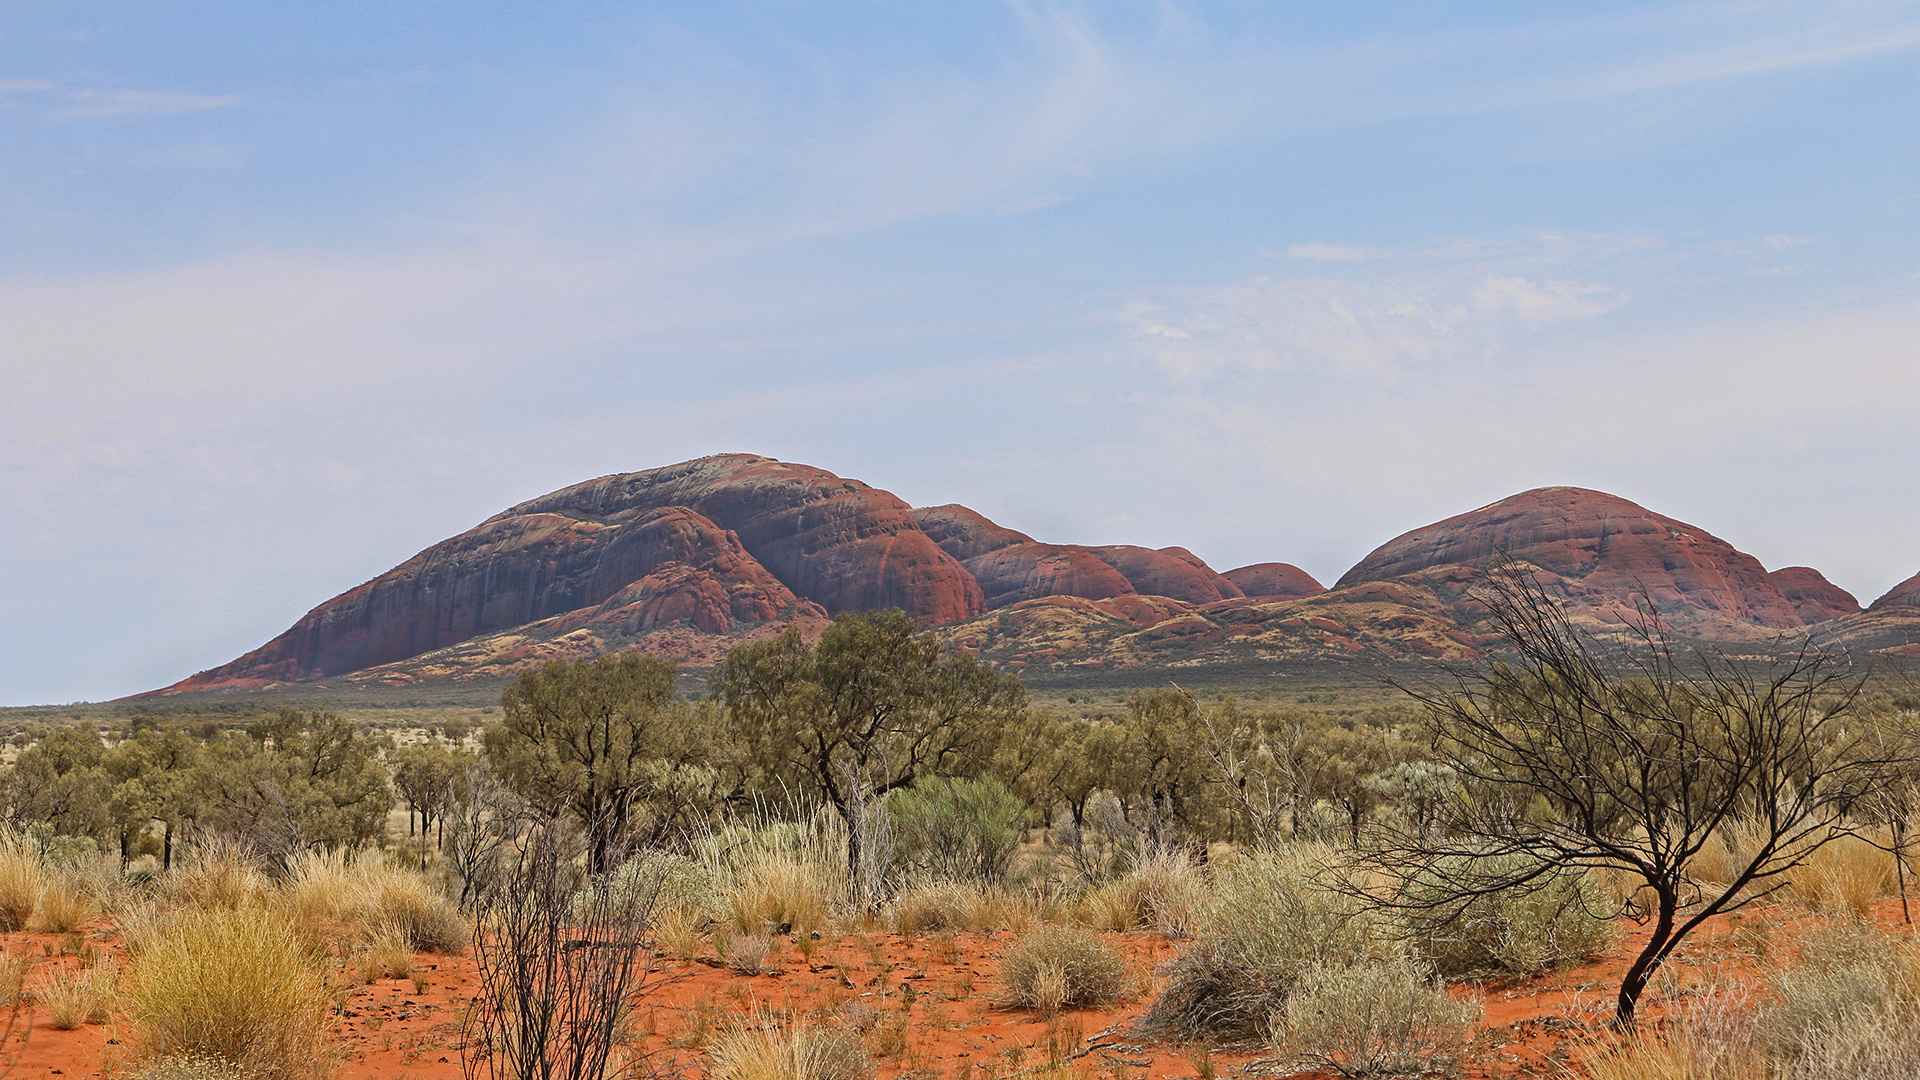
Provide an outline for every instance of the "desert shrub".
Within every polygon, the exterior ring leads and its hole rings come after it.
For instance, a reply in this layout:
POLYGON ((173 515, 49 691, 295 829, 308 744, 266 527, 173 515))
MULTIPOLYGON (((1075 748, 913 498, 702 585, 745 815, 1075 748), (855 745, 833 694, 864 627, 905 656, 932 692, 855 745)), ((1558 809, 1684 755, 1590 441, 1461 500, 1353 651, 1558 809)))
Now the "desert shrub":
POLYGON ((118 970, 110 959, 103 957, 88 968, 65 967, 57 971, 35 991, 35 997, 46 1011, 52 1026, 59 1030, 72 1030, 89 1023, 101 1023, 106 1020, 115 998, 118 970))
POLYGON ((1003 996, 1011 1003, 1036 1008, 1049 1014, 1067 1005, 1108 1005, 1123 999, 1132 991, 1133 980, 1129 966, 1120 952, 1096 932, 1074 925, 1042 925, 1016 939, 1001 959, 999 979, 1003 996))
POLYGON ((1254 1037, 1264 1034, 1270 1016, 1280 1009, 1310 968, 1352 966, 1393 957, 1399 949, 1378 916, 1344 892, 1325 883, 1316 868, 1327 856, 1327 849, 1302 844, 1287 850, 1240 855, 1215 872, 1213 892, 1201 909, 1193 944, 1168 968, 1168 984, 1141 1022, 1148 1031, 1185 1039, 1220 1035, 1254 1037))
POLYGON ((1205 882, 1187 852, 1170 849, 1150 849, 1137 854, 1124 874, 1087 894, 1077 907, 1076 918, 1097 928, 1118 931, 1148 928, 1170 938, 1191 937, 1206 897, 1205 882))
MULTIPOLYGON (((1445 977, 1503 972, 1530 975, 1604 954, 1617 940, 1614 925, 1598 914, 1618 908, 1602 894, 1602 889, 1576 870, 1545 870, 1531 888, 1506 889, 1471 899, 1464 906, 1435 910, 1410 909, 1414 943, 1437 972, 1445 977)), ((1415 906, 1447 889, 1445 882, 1456 876, 1449 860, 1427 868, 1405 887, 1405 900, 1415 906)), ((1494 863, 1491 873, 1506 874, 1515 857, 1480 859, 1480 863, 1494 863)), ((1483 865, 1474 872, 1487 873, 1491 869, 1483 865)))
POLYGON ((30 848, 11 835, 0 837, 0 931, 17 931, 25 928, 32 917, 42 892, 45 877, 40 859, 30 848))
POLYGON ((260 909, 214 908, 183 909, 149 940, 123 982, 126 1011, 141 1058, 157 1066, 172 1058, 198 1055, 234 1063, 249 1080, 303 1080, 331 1075, 335 1060, 330 1032, 332 999, 312 951, 289 928, 260 909))
POLYGON ((260 858, 239 842, 216 837, 197 844, 190 853, 160 878, 160 893, 168 902, 189 907, 234 909, 263 905, 272 890, 260 858))
POLYGON ((1274 1018, 1269 1038, 1278 1055, 1302 1066, 1329 1070, 1348 1076, 1415 1076, 1451 1071, 1466 1053, 1480 1009, 1473 1003, 1453 999, 1404 961, 1313 969, 1303 979, 1274 1018))
POLYGON ((720 1035, 710 1051, 712 1064, 711 1075, 718 1080, 856 1080, 873 1074, 873 1065, 856 1032, 845 1027, 779 1021, 760 1013, 750 1023, 738 1022, 720 1035))
POLYGON ((997 921, 1000 896, 977 884, 949 881, 935 881, 909 886, 896 897, 888 910, 889 919, 896 933, 907 935, 944 931, 968 931, 988 928, 997 921))
POLYGON ((688 855, 654 850, 641 852, 628 860, 608 879, 606 887, 617 890, 647 891, 658 895, 651 903, 657 911, 674 910, 701 922, 719 919, 724 913, 723 899, 716 883, 715 867, 688 855))
POLYGON ((896 865, 909 875, 954 881, 997 882, 1005 878, 1019 843, 1019 822, 1026 809, 1022 801, 997 780, 935 777, 894 792, 886 802, 892 821, 896 865))

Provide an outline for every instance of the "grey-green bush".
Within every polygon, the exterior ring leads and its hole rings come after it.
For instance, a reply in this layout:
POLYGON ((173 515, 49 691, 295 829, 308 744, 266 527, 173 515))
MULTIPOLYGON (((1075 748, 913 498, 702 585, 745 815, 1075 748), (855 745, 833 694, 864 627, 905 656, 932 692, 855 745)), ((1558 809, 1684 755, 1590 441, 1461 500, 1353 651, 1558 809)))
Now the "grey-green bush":
POLYGON ((1274 1019, 1269 1041, 1280 1057, 1302 1067, 1331 1071, 1347 1076, 1378 1077, 1420 1076, 1452 1070, 1466 1054, 1480 1010, 1476 1004, 1453 999, 1407 963, 1397 961, 1346 967, 1316 967, 1305 976, 1274 1019))
MULTIPOLYGON (((1477 897, 1457 912, 1411 911, 1409 916, 1414 944, 1439 975, 1446 977, 1500 973, 1530 975, 1603 955, 1617 940, 1613 923, 1599 916, 1609 904, 1578 870, 1546 870, 1536 888, 1507 890, 1477 897)), ((1415 904, 1447 886, 1461 868, 1444 861, 1426 869, 1404 888, 1403 899, 1415 904)), ((1516 856, 1482 859, 1473 873, 1506 875, 1516 856)))
POLYGON ((1265 1034, 1270 1016, 1284 1006, 1298 983, 1315 967, 1346 967, 1395 958, 1401 950, 1382 917, 1323 880, 1316 868, 1326 849, 1303 845, 1286 850, 1243 855, 1218 867, 1213 893, 1203 906, 1193 944, 1168 968, 1169 983, 1142 1021, 1147 1030, 1183 1039, 1220 1035, 1251 1037, 1265 1034))
POLYGON ((886 805, 893 824, 896 866, 910 874, 955 881, 999 882, 1005 877, 1018 846, 1020 821, 1025 805, 998 780, 936 777, 892 793, 886 805))

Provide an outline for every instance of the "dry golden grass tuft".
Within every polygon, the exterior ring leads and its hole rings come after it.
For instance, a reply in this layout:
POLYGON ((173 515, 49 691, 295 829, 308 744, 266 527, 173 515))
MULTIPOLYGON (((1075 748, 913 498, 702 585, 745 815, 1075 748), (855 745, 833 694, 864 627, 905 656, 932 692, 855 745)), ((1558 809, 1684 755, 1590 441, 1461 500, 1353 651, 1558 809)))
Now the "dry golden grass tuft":
POLYGON ((906 936, 929 932, 982 930, 997 927, 1006 904, 1004 894, 977 884, 941 881, 916 884, 902 891, 888 909, 888 919, 896 933, 906 936))
POLYGON ((87 968, 63 967, 35 990, 34 995, 47 1014, 53 1027, 59 1030, 72 1030, 90 1023, 102 1023, 107 1019, 117 995, 118 969, 110 958, 102 956, 87 968))
POLYGON ((1161 850, 1137 858, 1126 874, 1086 895, 1075 909, 1075 919, 1099 929, 1118 931, 1147 928, 1174 939, 1192 936, 1206 897, 1206 883, 1191 858, 1182 852, 1161 850))
POLYGON ((70 933, 98 914, 98 907, 89 895, 75 887, 74 883, 64 875, 55 873, 46 875, 38 901, 34 924, 42 933, 70 933))
POLYGON ((167 1057, 151 1063, 136 1075, 138 1080, 250 1080, 239 1064, 212 1055, 186 1054, 167 1057))
POLYGON ((1048 1016, 1069 1005, 1109 1005, 1128 997, 1134 988, 1134 979, 1125 958, 1097 932, 1075 925, 1041 925, 1016 940, 1002 957, 999 977, 1002 995, 1013 1004, 1036 1008, 1048 1016))
POLYGON ((308 853, 295 860, 281 893, 283 906, 296 918, 307 921, 331 919, 358 924, 370 937, 377 932, 397 931, 411 949, 446 954, 459 954, 471 943, 471 928, 454 905, 418 872, 365 860, 350 862, 338 852, 329 854, 308 853))
POLYGON ((370 928, 366 939, 357 952, 357 970, 362 983, 371 983, 381 978, 409 978, 413 973, 413 952, 405 928, 397 924, 390 923, 370 928))
POLYGON ((1792 872, 1792 893, 1798 902, 1812 910, 1849 913, 1863 917, 1878 899, 1896 890, 1894 856, 1861 837, 1843 836, 1826 844, 1810 855, 1804 865, 1792 872))
POLYGON ((783 1022, 761 1013, 736 1024, 717 1037, 710 1051, 711 1075, 718 1080, 857 1080, 872 1074, 874 1067, 857 1034, 847 1027, 808 1024, 802 1021, 783 1022))
POLYGON ((24 952, 12 952, 0 951, 0 1006, 10 1006, 21 1000, 26 975, 31 971, 34 963, 33 957, 24 952))
POLYGON ((0 836, 0 931, 17 931, 25 928, 33 916, 43 890, 45 876, 40 859, 13 835, 0 836))
POLYGON ((156 1066, 172 1059, 195 1055, 235 1063, 250 1080, 314 1080, 331 1075, 337 1062, 331 1031, 332 998, 310 946, 279 920, 265 917, 264 909, 192 908, 180 911, 152 936, 123 982, 127 1016, 141 1059, 156 1066))
POLYGON ((731 886, 723 892, 731 926, 741 933, 764 933, 770 928, 783 928, 799 934, 825 928, 844 883, 844 870, 810 852, 770 850, 755 853, 735 875, 731 886))
POLYGON ((160 894, 170 903, 184 907, 234 909, 263 906, 271 894, 271 886, 257 857, 237 842, 215 838, 200 844, 160 879, 160 894))

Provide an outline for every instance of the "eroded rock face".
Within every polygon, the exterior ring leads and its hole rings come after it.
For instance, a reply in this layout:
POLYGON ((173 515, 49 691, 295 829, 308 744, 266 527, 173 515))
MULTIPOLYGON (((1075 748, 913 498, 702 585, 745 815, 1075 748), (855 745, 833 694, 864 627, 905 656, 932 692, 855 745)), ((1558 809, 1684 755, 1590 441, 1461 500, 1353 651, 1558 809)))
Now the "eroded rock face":
POLYGON ((1229 570, 1222 575, 1249 598, 1286 598, 1310 596, 1325 591, 1324 587, 1299 567, 1284 563, 1260 563, 1229 570))
POLYGON ((988 608, 998 608, 1047 596, 1069 596, 1095 600, 1134 593, 1135 588, 1122 573, 1086 547, 1023 542, 996 549, 968 559, 964 565, 978 583, 988 608))
POLYGON ((1895 586, 1871 605, 1869 610, 1880 611, 1895 607, 1920 608, 1920 573, 1895 586))
POLYGON ((1445 565, 1481 566, 1504 553, 1546 570, 1565 581, 1564 594, 1632 610, 1636 597, 1644 596, 1674 631, 1721 638, 1740 624, 1753 628, 1783 629, 1803 625, 1802 618, 1757 560, 1699 528, 1653 512, 1616 496, 1580 488, 1558 487, 1528 491, 1405 534, 1380 547, 1342 577, 1335 588, 1360 582, 1387 580, 1445 565))
POLYGON ((1236 599, 1245 595, 1239 588, 1184 548, 1176 547, 1153 549, 1128 545, 1091 547, 1092 552, 1120 572, 1138 593, 1166 597, 1196 604, 1210 603, 1225 599, 1236 599))
POLYGON ((608 520, 665 506, 686 507, 735 532, 746 550, 797 595, 816 601, 831 613, 899 607, 934 624, 956 622, 985 610, 981 593, 973 578, 920 528, 907 504, 890 493, 816 468, 752 455, 728 453, 643 472, 607 476, 579 484, 512 508, 498 518, 546 512, 567 512, 608 520))
POLYGON ((177 689, 198 689, 324 678, 409 658, 489 633, 612 603, 625 607, 643 592, 652 607, 634 617, 659 622, 668 610, 724 633, 737 621, 758 622, 787 618, 802 602, 746 552, 736 536, 686 508, 668 507, 630 514, 619 520, 593 521, 545 511, 493 518, 474 529, 429 548, 393 570, 312 610, 287 631, 256 651, 186 681, 177 689))
POLYGON ((934 507, 912 509, 911 514, 920 527, 941 549, 954 558, 963 562, 974 557, 1015 544, 1035 542, 1031 536, 998 525, 975 511, 956 503, 934 507))
POLYGON ((1856 613, 1862 609, 1855 597, 1831 583, 1818 571, 1810 567, 1785 567, 1771 572, 1767 576, 1786 598, 1807 625, 1856 613))

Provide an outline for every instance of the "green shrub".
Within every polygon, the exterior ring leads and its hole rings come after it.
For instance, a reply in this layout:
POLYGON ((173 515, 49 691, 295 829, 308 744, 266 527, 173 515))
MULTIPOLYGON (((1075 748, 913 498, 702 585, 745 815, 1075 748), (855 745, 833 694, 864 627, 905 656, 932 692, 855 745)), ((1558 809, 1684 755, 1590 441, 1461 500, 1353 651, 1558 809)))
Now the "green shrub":
POLYGON ((1303 845, 1281 851, 1242 855, 1216 870, 1213 894, 1202 907, 1193 944, 1168 969, 1169 983, 1142 1021, 1149 1031, 1184 1039, 1222 1035, 1252 1037, 1264 1034, 1271 1015, 1281 1008, 1312 967, 1346 967, 1394 957, 1400 950, 1382 919, 1350 896, 1323 881, 1315 866, 1328 856, 1325 848, 1303 845))
MULTIPOLYGON (((1451 977, 1501 972, 1530 975, 1604 955, 1617 941, 1613 923, 1596 915, 1610 905, 1579 870, 1547 870, 1532 889, 1511 889, 1476 897, 1460 910, 1415 912, 1412 917, 1414 943, 1440 976, 1451 977)), ((1443 890, 1454 876, 1452 863, 1442 861, 1405 886, 1405 899, 1414 903, 1443 890)), ((1510 857, 1482 859, 1474 873, 1504 875, 1519 859, 1510 857)))
POLYGON ((1019 821, 1025 810, 1022 801, 997 780, 936 777, 892 793, 886 805, 893 824, 896 865, 907 872, 942 880, 996 882, 1004 879, 1019 843, 1019 821))
POLYGON ((1108 1005, 1129 995, 1133 980, 1126 959, 1098 933, 1075 925, 1042 925, 1017 939, 1002 957, 999 977, 1003 995, 1010 1003, 1037 1008, 1048 1015, 1067 1005, 1108 1005))
POLYGON ((1480 1009, 1472 1003, 1453 999, 1403 961, 1338 968, 1315 968, 1306 975, 1274 1018, 1269 1040, 1280 1057, 1302 1067, 1366 1077, 1415 1076, 1451 1071, 1466 1053, 1480 1009))

